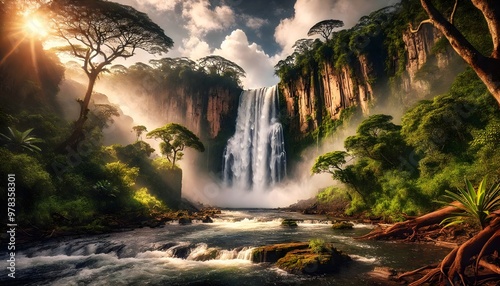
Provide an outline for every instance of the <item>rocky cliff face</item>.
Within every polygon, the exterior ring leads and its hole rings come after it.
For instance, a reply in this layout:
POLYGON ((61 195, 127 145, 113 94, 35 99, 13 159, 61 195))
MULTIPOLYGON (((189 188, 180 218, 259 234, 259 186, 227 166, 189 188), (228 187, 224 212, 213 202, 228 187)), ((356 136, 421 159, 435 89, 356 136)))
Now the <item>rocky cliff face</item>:
POLYGON ((402 101, 409 104, 426 97, 432 92, 433 86, 437 82, 442 85, 447 83, 457 75, 457 69, 446 71, 454 75, 447 80, 441 81, 442 74, 436 74, 440 69, 444 69, 448 67, 458 60, 458 58, 450 47, 444 49, 438 52, 434 50, 439 41, 445 41, 442 34, 431 25, 422 25, 418 33, 407 31, 402 35, 402 39, 405 45, 406 57, 406 67, 404 71, 398 79, 399 83, 396 87, 398 92, 402 93, 402 101))
POLYGON ((98 82, 96 89, 108 96, 111 103, 120 107, 125 114, 134 118, 133 125, 145 125, 150 131, 168 123, 177 123, 185 126, 203 140, 213 140, 217 138, 223 133, 229 133, 234 129, 234 125, 226 122, 235 122, 241 89, 233 85, 223 83, 200 82, 193 86, 179 82, 174 86, 168 86, 149 77, 139 78, 131 76, 129 78, 117 76, 98 82))
POLYGON ((319 70, 318 74, 314 74, 309 77, 300 77, 298 80, 286 83, 280 83, 280 89, 284 97, 286 104, 286 110, 288 117, 292 119, 290 125, 290 130, 300 130, 300 133, 306 133, 313 130, 319 126, 324 116, 329 116, 333 119, 338 119, 341 110, 357 105, 361 107, 364 113, 368 113, 369 109, 369 103, 373 98, 373 88, 370 77, 373 76, 372 67, 366 56, 359 56, 356 62, 349 66, 342 67, 341 69, 335 69, 332 63, 326 63, 323 68, 319 70))
POLYGON ((356 57, 347 65, 340 68, 335 68, 332 62, 328 62, 314 72, 293 81, 280 83, 280 91, 285 102, 287 118, 290 118, 289 130, 298 130, 303 135, 317 128, 325 118, 338 119, 341 110, 354 106, 359 106, 364 114, 370 114, 370 106, 384 101, 391 96, 396 97, 398 103, 407 106, 429 95, 436 86, 449 86, 453 77, 462 69, 456 69, 449 77, 449 84, 443 77, 443 73, 439 74, 439 70, 450 66, 457 57, 449 47, 437 53, 433 49, 443 36, 430 25, 423 25, 419 32, 413 33, 407 31, 401 36, 404 42, 406 59, 392 59, 396 62, 401 61, 406 63, 405 70, 399 75, 390 74, 384 70, 386 59, 384 53, 374 54, 363 54, 356 57), (392 85, 390 81, 391 76, 393 80, 392 85))
POLYGON ((180 88, 170 91, 159 99, 157 107, 160 119, 161 118, 167 122, 175 122, 183 125, 202 138, 213 139, 217 137, 228 126, 223 122, 234 121, 236 116, 240 90, 231 90, 223 87, 215 86, 203 92, 193 92, 185 88, 180 88))

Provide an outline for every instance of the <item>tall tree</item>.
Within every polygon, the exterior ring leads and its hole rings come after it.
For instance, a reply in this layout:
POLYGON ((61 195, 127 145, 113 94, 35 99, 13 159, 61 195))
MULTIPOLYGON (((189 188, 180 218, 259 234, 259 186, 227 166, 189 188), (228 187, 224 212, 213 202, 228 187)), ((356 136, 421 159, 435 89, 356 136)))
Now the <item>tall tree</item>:
POLYGON ((307 34, 309 36, 315 35, 318 34, 322 36, 325 40, 326 41, 328 41, 333 32, 334 29, 343 27, 344 25, 343 21, 339 20, 331 19, 327 20, 324 20, 317 23, 310 28, 307 34))
POLYGON ((88 109, 95 83, 100 73, 117 58, 127 58, 133 56, 138 48, 153 54, 160 54, 169 50, 173 45, 172 39, 165 35, 163 30, 145 14, 131 7, 113 2, 100 0, 89 0, 85 1, 75 0, 53 0, 42 8, 46 14, 50 16, 50 25, 56 36, 64 40, 67 46, 61 47, 60 51, 69 53, 83 62, 83 69, 88 78, 87 89, 83 100, 79 100, 80 106, 80 114, 75 124, 74 131, 61 147, 65 148, 69 146, 74 148, 83 138, 83 126, 87 119, 88 109))
POLYGON ((437 29, 441 31, 448 40, 453 48, 474 70, 500 105, 500 1, 492 0, 470 0, 475 7, 481 11, 487 24, 492 39, 493 49, 491 55, 484 55, 475 47, 471 44, 460 30, 453 23, 453 17, 458 1, 456 0, 452 16, 448 19, 433 5, 431 0, 421 0, 421 5, 429 16, 429 18, 421 23, 432 23, 437 29))
POLYGON ((142 134, 145 132, 147 132, 147 128, 143 125, 136 125, 138 126, 133 126, 133 131, 135 131, 136 135, 136 141, 142 140, 142 134))
POLYGON ((153 138, 163 140, 160 144, 160 148, 163 155, 172 163, 172 167, 176 167, 175 166, 176 161, 181 159, 183 155, 182 151, 187 147, 192 148, 201 152, 204 152, 205 149, 203 144, 197 136, 184 126, 175 123, 171 123, 147 133, 147 138, 153 138))

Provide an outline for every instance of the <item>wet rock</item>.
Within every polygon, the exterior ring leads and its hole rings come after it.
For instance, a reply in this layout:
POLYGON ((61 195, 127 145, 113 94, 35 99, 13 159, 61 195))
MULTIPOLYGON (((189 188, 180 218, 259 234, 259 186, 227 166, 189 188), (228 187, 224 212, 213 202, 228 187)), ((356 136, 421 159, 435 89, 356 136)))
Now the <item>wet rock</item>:
POLYGON ((334 221, 332 225, 332 229, 352 229, 354 225, 353 223, 346 221, 334 221))
POLYGON ((339 271, 341 267, 346 265, 350 258, 346 255, 332 247, 330 247, 322 253, 315 253, 309 249, 299 250, 295 250, 288 253, 282 258, 277 261, 276 266, 290 273, 297 274, 303 274, 312 275, 334 273, 339 271))
POLYGON ((282 226, 293 227, 297 227, 298 225, 297 226, 297 221, 293 219, 284 219, 281 224, 282 226))
POLYGON ((182 218, 179 218, 179 224, 182 225, 191 224, 192 222, 191 218, 184 217, 180 217, 182 218))
POLYGON ((337 272, 341 266, 345 266, 347 262, 351 260, 350 257, 335 249, 332 244, 327 243, 318 251, 309 247, 310 243, 304 242, 289 243, 271 245, 255 248, 252 254, 252 262, 265 262, 274 263, 274 265, 290 273, 311 275, 331 273, 337 272))
POLYGON ((204 218, 203 216, 202 222, 205 223, 213 223, 212 217, 211 219, 207 214, 204 218))
POLYGON ((293 243, 276 244, 255 248, 252 254, 252 261, 257 263, 264 262, 269 262, 273 263, 277 262, 280 258, 284 257, 288 252, 295 250, 302 249, 306 249, 309 247, 309 243, 305 242, 295 242, 293 243))

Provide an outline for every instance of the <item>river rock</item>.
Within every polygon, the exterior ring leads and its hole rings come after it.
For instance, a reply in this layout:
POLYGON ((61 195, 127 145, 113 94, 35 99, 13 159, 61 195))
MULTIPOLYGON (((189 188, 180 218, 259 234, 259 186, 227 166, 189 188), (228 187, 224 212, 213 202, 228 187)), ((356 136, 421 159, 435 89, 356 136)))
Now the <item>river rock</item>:
POLYGON ((338 272, 339 268, 351 260, 350 257, 335 249, 332 244, 326 243, 324 248, 320 252, 316 252, 309 247, 309 243, 305 242, 290 243, 270 245, 256 248, 252 254, 252 262, 265 262, 274 263, 274 265, 290 273, 312 275, 338 272))
POLYGON ((182 217, 180 218, 179 219, 179 224, 184 225, 193 223, 192 222, 192 220, 190 218, 182 217))
POLYGON ((207 214, 204 218, 203 216, 202 222, 205 223, 213 223, 212 217, 211 219, 207 214))
POLYGON ((338 221, 340 222, 334 221, 332 225, 332 229, 352 229, 354 225, 353 223, 346 221, 338 221))
POLYGON ((289 243, 277 244, 259 247, 254 249, 252 255, 252 261, 257 263, 264 262, 276 263, 279 259, 285 256, 288 252, 299 249, 306 249, 309 247, 309 243, 305 242, 295 242, 289 243))
POLYGON ((312 275, 334 273, 339 271, 341 266, 345 266, 348 261, 350 261, 350 257, 335 249, 335 248, 331 248, 321 253, 315 253, 309 249, 295 250, 288 253, 282 258, 277 261, 276 266, 290 273, 297 274, 303 274, 312 275))
POLYGON ((283 226, 293 227, 297 227, 298 225, 297 226, 297 221, 293 219, 284 219, 281 224, 283 226))

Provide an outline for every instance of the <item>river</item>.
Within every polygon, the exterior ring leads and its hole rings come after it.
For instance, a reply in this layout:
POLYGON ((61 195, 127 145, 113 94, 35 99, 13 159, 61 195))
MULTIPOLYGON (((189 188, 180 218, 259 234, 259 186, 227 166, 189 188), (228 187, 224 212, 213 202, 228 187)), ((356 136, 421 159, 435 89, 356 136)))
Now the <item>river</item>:
POLYGON ((0 278, 0 285, 172 285, 319 285, 366 285, 369 279, 366 274, 376 266, 385 266, 402 270, 410 270, 442 259, 449 250, 429 245, 408 244, 373 241, 359 241, 352 238, 369 232, 372 226, 363 224, 356 224, 352 230, 333 230, 324 216, 313 216, 274 210, 224 210, 210 225, 198 222, 188 225, 180 225, 174 222, 159 228, 145 228, 110 234, 58 238, 41 243, 31 244, 18 251, 16 257, 16 280, 4 276, 0 278), (250 262, 251 248, 269 244, 298 241, 308 241, 314 238, 319 238, 335 244, 336 248, 350 255, 354 261, 335 275, 311 276, 292 275, 269 265, 250 262), (285 218, 300 219, 298 227, 290 228, 281 226, 281 221, 285 218))

